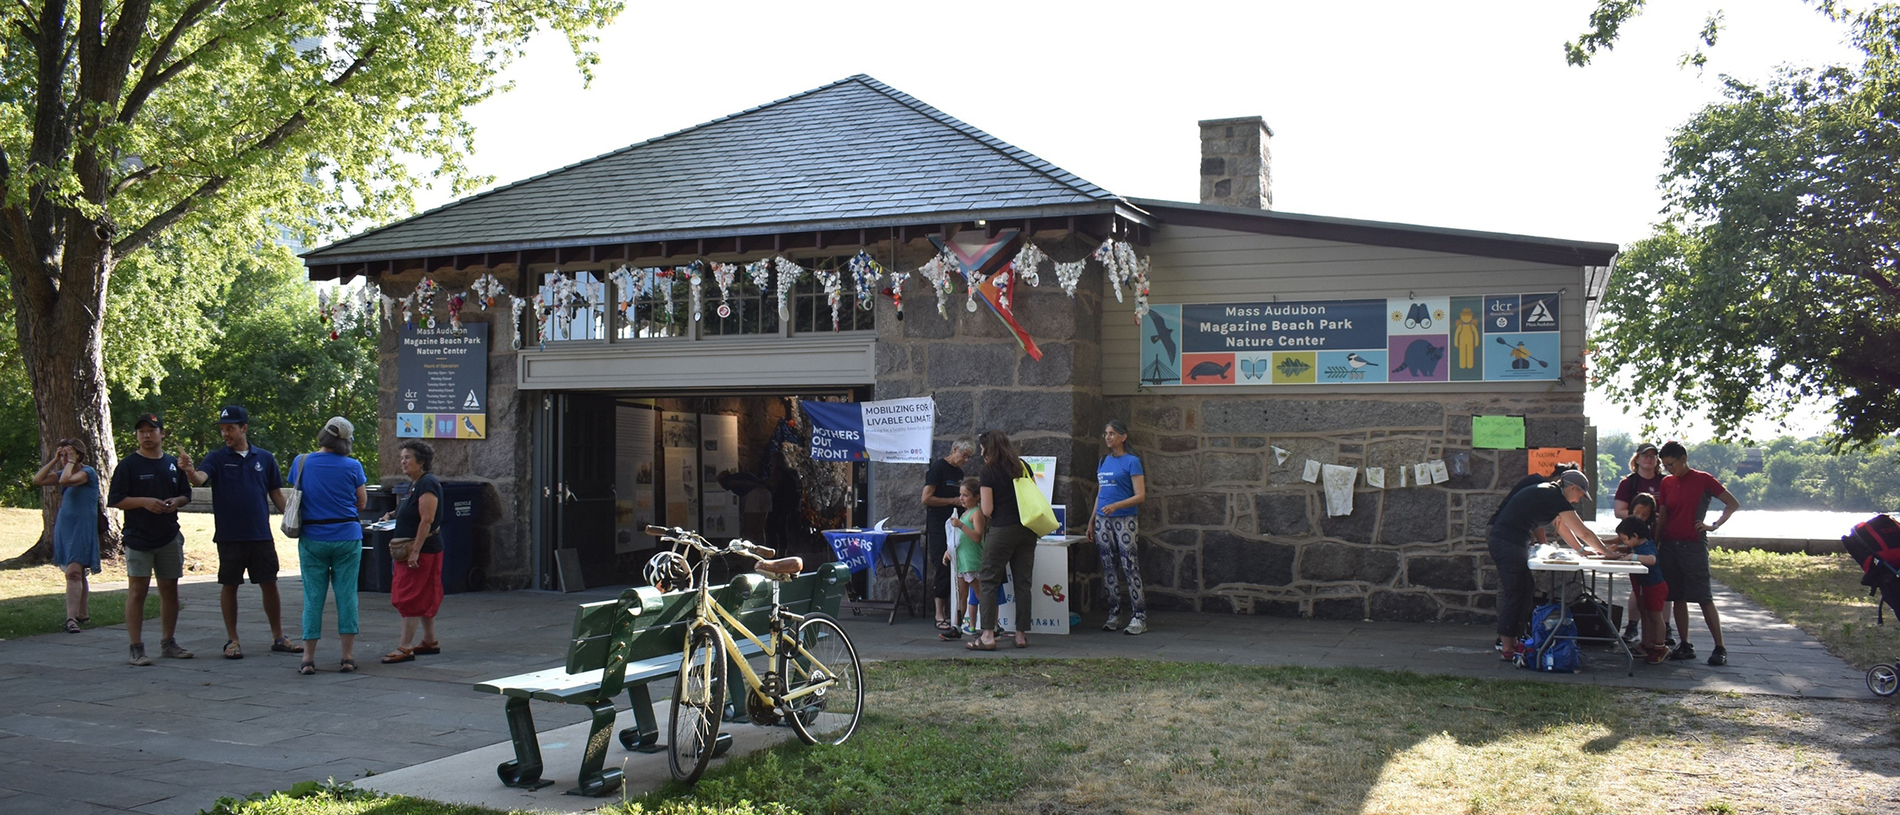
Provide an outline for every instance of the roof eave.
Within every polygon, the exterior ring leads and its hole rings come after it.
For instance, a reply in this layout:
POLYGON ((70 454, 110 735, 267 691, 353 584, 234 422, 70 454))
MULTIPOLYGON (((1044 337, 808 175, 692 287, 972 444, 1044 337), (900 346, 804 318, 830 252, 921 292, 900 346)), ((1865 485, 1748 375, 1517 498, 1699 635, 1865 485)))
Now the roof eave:
POLYGON ((1131 202, 1145 209, 1166 224, 1226 229, 1259 234, 1270 234, 1482 256, 1566 266, 1608 267, 1620 249, 1616 244, 1570 240, 1291 213, 1131 197, 1131 202))

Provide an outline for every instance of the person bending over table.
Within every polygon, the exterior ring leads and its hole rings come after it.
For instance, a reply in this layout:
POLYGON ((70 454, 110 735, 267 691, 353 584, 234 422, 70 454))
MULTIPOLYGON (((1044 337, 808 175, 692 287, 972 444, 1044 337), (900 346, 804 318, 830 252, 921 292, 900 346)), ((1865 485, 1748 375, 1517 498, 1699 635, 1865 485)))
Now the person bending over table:
POLYGON ((1514 660, 1518 650, 1518 638, 1529 615, 1533 582, 1528 563, 1530 544, 1534 531, 1547 524, 1554 525, 1558 540, 1582 553, 1600 555, 1603 551, 1596 537, 1583 523, 1574 508, 1577 503, 1593 499, 1589 479, 1579 470, 1561 472, 1556 480, 1520 490, 1506 500, 1492 523, 1487 544, 1499 577, 1497 596, 1497 632, 1501 639, 1501 659, 1514 660))

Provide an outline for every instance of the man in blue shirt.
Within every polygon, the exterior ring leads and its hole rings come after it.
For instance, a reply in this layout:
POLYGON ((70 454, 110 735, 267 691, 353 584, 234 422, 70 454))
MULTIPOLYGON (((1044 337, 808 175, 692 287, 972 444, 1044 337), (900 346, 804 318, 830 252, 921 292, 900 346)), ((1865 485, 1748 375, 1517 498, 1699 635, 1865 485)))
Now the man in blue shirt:
POLYGON ((237 591, 247 570, 260 589, 264 611, 271 630, 273 652, 300 653, 303 648, 285 638, 281 624, 281 601, 276 583, 279 564, 269 523, 272 505, 280 514, 285 506, 279 469, 272 453, 248 443, 248 414, 243 407, 234 405, 222 408, 217 422, 226 447, 207 453, 195 468, 188 455, 181 455, 178 464, 193 485, 213 487, 214 540, 219 554, 218 581, 221 585, 221 610, 228 637, 222 653, 228 659, 242 659, 237 630, 237 591))

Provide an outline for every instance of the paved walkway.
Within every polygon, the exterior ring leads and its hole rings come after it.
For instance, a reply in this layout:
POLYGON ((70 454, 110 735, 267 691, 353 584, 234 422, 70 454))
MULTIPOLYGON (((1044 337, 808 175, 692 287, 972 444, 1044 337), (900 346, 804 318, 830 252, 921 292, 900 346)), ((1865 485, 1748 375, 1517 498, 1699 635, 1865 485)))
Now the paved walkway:
MULTIPOLYGON (((396 640, 399 619, 381 594, 364 594, 357 674, 338 674, 335 638, 320 643, 318 676, 297 676, 297 656, 272 653, 256 589, 246 585, 239 594, 246 658, 235 662, 218 657, 223 637, 215 584, 199 579, 184 584, 179 640, 199 656, 138 669, 125 664, 126 639, 121 627, 0 642, 0 813, 196 813, 222 796, 285 788, 300 781, 333 777, 380 789, 495 806, 575 812, 601 802, 560 794, 573 783, 583 727, 578 708, 535 705, 552 786, 534 795, 506 789, 494 778, 493 765, 510 757, 499 698, 471 691, 474 682, 558 664, 575 603, 617 596, 617 589, 599 589, 567 595, 538 592, 480 593, 448 597, 439 626, 445 654, 391 667, 376 661, 396 640)), ((1625 674, 1622 657, 1592 652, 1581 675, 1543 675, 1503 668, 1493 656, 1488 626, 1324 621, 1173 613, 1153 614, 1150 633, 1139 637, 1101 632, 1099 612, 1072 636, 1033 636, 1032 648, 974 655, 937 639, 930 621, 846 616, 845 624, 865 659, 1120 657, 1250 665, 1352 666, 1478 677, 1646 688, 1871 699, 1860 674, 1827 653, 1813 639, 1725 589, 1719 594, 1732 660, 1726 669, 1695 663, 1637 664, 1634 678, 1625 674)), ((624 761, 631 790, 638 792, 665 777, 665 757, 625 753, 615 746, 610 760, 624 761)), ((283 581, 286 631, 297 637, 302 592, 296 579, 283 581)), ((786 734, 740 726, 740 745, 762 745, 786 734)), ((147 648, 156 652, 156 625, 147 622, 147 648)), ((1692 638, 1706 654, 1706 631, 1696 630, 1692 638)))

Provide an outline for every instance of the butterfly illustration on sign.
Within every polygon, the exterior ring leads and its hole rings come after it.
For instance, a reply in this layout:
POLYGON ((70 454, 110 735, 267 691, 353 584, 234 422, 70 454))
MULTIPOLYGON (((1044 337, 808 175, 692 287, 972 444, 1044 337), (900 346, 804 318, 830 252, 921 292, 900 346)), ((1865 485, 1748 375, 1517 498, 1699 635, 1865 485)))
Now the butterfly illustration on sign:
POLYGON ((1238 363, 1244 378, 1249 379, 1262 379, 1270 372, 1270 362, 1266 359, 1241 358, 1238 363))

